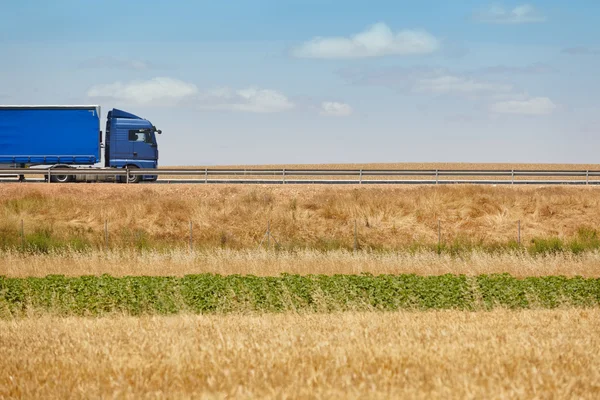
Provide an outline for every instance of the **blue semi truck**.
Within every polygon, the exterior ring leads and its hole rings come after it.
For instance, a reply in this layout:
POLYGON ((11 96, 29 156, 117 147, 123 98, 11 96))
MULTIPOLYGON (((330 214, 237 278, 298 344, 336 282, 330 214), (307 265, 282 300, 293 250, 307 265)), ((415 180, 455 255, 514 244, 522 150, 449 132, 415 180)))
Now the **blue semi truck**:
MULTIPOLYGON (((156 169, 158 165, 158 149, 156 135, 162 133, 151 122, 135 115, 118 109, 113 109, 108 112, 103 136, 101 121, 101 106, 0 106, 0 165, 19 168, 33 167, 42 169, 55 168, 133 168, 156 169)), ((73 175, 51 175, 51 181, 64 183, 77 181, 102 180, 135 183, 145 180, 156 180, 156 175, 130 175, 126 177, 106 175, 99 176, 73 175)))

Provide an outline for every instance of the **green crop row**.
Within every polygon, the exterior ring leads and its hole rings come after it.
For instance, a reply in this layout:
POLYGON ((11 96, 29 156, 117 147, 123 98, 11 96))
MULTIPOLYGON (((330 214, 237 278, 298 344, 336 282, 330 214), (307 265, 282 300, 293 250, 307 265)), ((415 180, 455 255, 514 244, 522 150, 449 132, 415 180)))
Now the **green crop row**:
POLYGON ((553 276, 518 279, 506 274, 471 277, 456 275, 430 276, 404 275, 284 275, 277 277, 263 277, 234 275, 226 276, 203 274, 180 277, 129 277, 93 276, 69 277, 53 275, 42 278, 14 278, 0 277, 0 317, 5 318, 28 315, 32 313, 49 313, 59 315, 101 315, 109 313, 122 313, 130 315, 153 314, 245 312, 317 312, 412 309, 416 310, 439 309, 486 310, 496 307, 519 308, 594 307, 600 306, 600 279, 572 278, 553 276))

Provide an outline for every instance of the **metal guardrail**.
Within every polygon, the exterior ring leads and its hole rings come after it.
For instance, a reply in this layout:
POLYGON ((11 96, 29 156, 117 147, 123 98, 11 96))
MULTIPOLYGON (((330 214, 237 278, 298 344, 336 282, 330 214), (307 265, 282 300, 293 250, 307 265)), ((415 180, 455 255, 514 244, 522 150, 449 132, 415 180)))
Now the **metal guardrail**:
POLYGON ((69 168, 41 169, 27 168, 25 169, 0 169, 0 177, 42 175, 48 182, 52 176, 62 175, 115 176, 128 177, 144 175, 154 175, 159 177, 158 183, 197 183, 278 184, 457 184, 461 183, 472 184, 535 184, 542 185, 559 184, 600 185, 600 170, 437 170, 349 169, 342 170, 324 169, 229 169, 215 168, 193 169, 120 169, 69 168), (485 177, 489 179, 447 179, 453 177, 485 177), (523 179, 536 177, 545 179, 523 179), (170 178, 174 176, 187 178, 170 178), (193 180, 188 177, 198 177, 193 180), (397 179, 403 177, 409 179, 397 179))

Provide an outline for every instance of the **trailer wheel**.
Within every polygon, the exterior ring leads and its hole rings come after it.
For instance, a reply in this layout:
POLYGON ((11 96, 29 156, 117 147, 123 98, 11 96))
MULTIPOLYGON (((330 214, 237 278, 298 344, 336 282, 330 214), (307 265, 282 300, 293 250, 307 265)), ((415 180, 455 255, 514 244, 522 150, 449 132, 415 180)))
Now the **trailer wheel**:
MULTIPOLYGON (((142 180, 142 176, 140 175, 130 175, 127 179, 127 176, 125 179, 127 183, 138 183, 142 180)), ((137 169, 138 169, 138 167, 134 165, 129 165, 124 168, 129 168, 130 170, 137 169)))
MULTIPOLYGON (((69 183, 75 181, 75 176, 71 175, 51 175, 51 182, 56 183, 69 183)), ((61 168, 65 168, 62 165, 61 168)))
POLYGON ((72 180, 74 180, 72 175, 57 175, 55 176, 51 176, 51 182, 56 183, 69 183, 74 181, 72 180))

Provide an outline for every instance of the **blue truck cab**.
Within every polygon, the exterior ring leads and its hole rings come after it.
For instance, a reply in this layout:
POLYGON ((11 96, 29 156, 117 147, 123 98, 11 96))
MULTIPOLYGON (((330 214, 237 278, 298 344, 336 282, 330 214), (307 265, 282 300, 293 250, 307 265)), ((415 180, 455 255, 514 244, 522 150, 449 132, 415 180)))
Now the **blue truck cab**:
MULTIPOLYGON (((158 151, 156 135, 161 133, 150 121, 119 109, 108 111, 103 138, 100 106, 0 106, 0 164, 16 167, 31 167, 45 169, 60 168, 129 168, 157 169, 158 163, 158 151)), ((80 180, 81 174, 76 175, 57 175, 50 178, 56 182, 68 182, 80 180)), ((129 175, 128 182, 134 183, 144 180, 156 180, 157 175, 129 175)), ((113 180, 120 181, 127 179, 116 175, 113 180)))
MULTIPOLYGON (((162 133, 151 122, 135 115, 118 109, 114 109, 108 112, 106 124, 105 137, 105 166, 115 168, 133 168, 156 169, 158 165, 158 149, 156 135, 162 133)), ((156 175, 144 175, 142 180, 156 180, 156 175)))

